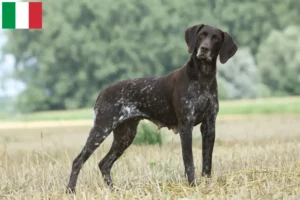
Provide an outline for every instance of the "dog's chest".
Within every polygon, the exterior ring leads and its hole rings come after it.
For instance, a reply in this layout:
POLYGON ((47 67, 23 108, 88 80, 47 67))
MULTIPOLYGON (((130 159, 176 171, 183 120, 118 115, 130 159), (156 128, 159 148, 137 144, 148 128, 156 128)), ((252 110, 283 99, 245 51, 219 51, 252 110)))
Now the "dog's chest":
POLYGON ((185 100, 186 107, 188 111, 188 117, 193 120, 197 122, 195 123, 200 123, 203 118, 207 115, 212 114, 214 113, 217 107, 217 105, 216 94, 211 92, 210 91, 209 89, 196 83, 193 83, 189 86, 185 100))

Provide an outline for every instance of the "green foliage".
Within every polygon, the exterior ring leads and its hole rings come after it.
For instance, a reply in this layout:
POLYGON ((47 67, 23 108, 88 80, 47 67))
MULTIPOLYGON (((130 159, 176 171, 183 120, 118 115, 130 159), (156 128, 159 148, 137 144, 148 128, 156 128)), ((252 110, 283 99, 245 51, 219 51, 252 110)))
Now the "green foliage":
POLYGON ((162 137, 160 133, 157 129, 157 126, 150 122, 142 121, 139 125, 137 130, 137 134, 133 142, 133 144, 140 145, 154 145, 159 144, 157 145, 162 145, 162 137))
POLYGON ((245 46, 250 47, 251 51, 256 55, 258 50, 259 45, 265 40, 272 30, 277 29, 282 29, 289 25, 300 24, 299 11, 300 7, 299 0, 254 0, 250 1, 244 0, 214 0, 214 6, 213 12, 215 17, 220 20, 221 24, 227 29, 230 34, 232 34, 237 41, 240 46, 245 46))
MULTIPOLYGON (((229 75, 220 76, 220 95, 224 98, 245 98, 271 95, 270 83, 265 82, 261 83, 254 76, 256 56, 260 54, 265 58, 267 52, 261 44, 270 43, 265 41, 269 34, 275 29, 281 30, 292 24, 300 25, 300 19, 298 15, 300 4, 298 0, 256 0, 252 1, 238 0, 185 0, 175 0, 171 1, 161 0, 144 1, 136 0, 121 0, 112 2, 111 0, 88 0, 76 1, 62 0, 58 1, 44 0, 43 31, 27 30, 7 31, 8 41, 4 50, 14 55, 17 61, 15 66, 17 78, 26 84, 27 88, 18 98, 18 108, 24 112, 91 107, 101 89, 118 80, 148 76, 165 75, 173 70, 182 66, 186 61, 188 57, 187 47, 184 41, 184 30, 191 25, 202 23, 209 24, 219 27, 229 32, 237 42, 240 48, 250 49, 252 53, 243 51, 240 57, 234 60, 228 68, 237 67, 233 78, 229 75), (228 76, 234 81, 227 81, 228 76), (246 66, 245 72, 240 70, 246 66), (247 79, 243 84, 241 79, 247 79), (249 59, 244 60, 249 55, 249 59)), ((281 83, 277 93, 286 94, 296 94, 295 87, 298 82, 294 77, 290 82, 281 83)), ((275 71, 276 80, 281 76, 275 71)), ((290 56, 282 50, 283 56, 290 56)), ((260 64, 264 68, 265 64, 260 64)))
POLYGON ((273 31, 268 37, 261 45, 259 49, 259 53, 257 57, 262 82, 266 85, 271 89, 271 94, 280 96, 285 95, 300 95, 300 37, 299 33, 300 31, 300 27, 294 26, 289 26, 283 31, 273 31))
POLYGON ((258 96, 258 71, 254 59, 249 49, 245 48, 240 48, 236 55, 225 64, 224 65, 220 64, 218 66, 218 77, 219 75, 218 83, 220 91, 220 97, 224 99, 248 98, 254 98, 258 96))
POLYGON ((45 0, 43 23, 43 31, 24 30, 7 32, 10 41, 6 47, 6 52, 14 54, 18 61, 16 65, 18 77, 27 84, 27 89, 19 96, 19 108, 23 111, 30 111, 54 109, 71 109, 92 106, 100 90, 107 85, 118 80, 138 77, 160 75, 165 74, 183 65, 188 55, 184 39, 184 30, 190 25, 214 18, 206 13, 195 15, 197 8, 204 5, 206 1, 190 1, 184 2, 180 0, 165 2, 160 0, 146 1, 133 0, 129 2, 124 0, 117 1, 112 4, 110 0, 97 1, 93 0, 74 1, 71 5, 68 0, 55 1, 45 0))

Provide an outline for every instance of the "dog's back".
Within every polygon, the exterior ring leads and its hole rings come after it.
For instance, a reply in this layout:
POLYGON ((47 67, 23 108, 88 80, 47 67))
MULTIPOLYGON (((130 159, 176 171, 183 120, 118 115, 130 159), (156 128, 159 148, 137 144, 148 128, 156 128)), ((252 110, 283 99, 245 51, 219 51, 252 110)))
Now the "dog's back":
POLYGON ((177 125, 177 121, 172 101, 174 81, 174 72, 173 72, 167 76, 151 77, 141 78, 116 82, 103 90, 98 97, 94 109, 97 113, 97 115, 107 115, 113 112, 115 118, 113 123, 119 123, 130 118, 150 119, 161 126, 167 126, 169 127, 177 125))

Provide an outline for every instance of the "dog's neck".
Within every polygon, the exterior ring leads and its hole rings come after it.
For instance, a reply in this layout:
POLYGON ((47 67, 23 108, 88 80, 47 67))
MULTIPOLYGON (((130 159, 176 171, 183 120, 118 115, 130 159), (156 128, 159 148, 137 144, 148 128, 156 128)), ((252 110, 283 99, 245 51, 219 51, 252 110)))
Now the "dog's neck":
POLYGON ((209 85, 216 80, 216 71, 217 69, 216 64, 217 58, 211 58, 213 59, 209 62, 201 60, 198 59, 195 54, 192 54, 189 59, 186 65, 185 65, 188 75, 189 76, 191 80, 197 81, 198 80, 202 82, 205 82, 205 84, 209 84, 209 85))

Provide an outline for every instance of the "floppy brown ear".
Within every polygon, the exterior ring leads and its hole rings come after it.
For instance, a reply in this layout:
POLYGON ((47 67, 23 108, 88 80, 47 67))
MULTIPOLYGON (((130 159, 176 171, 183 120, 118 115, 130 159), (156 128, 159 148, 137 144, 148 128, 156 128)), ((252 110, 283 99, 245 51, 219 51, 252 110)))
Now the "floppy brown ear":
POLYGON ((193 51, 195 47, 196 39, 198 31, 205 25, 201 24, 198 24, 200 25, 197 25, 190 27, 185 30, 185 40, 188 47, 188 51, 190 54, 194 52, 193 51))
POLYGON ((227 32, 223 32, 223 44, 220 50, 219 57, 221 63, 223 64, 227 62, 237 51, 238 48, 236 44, 232 38, 227 32))

